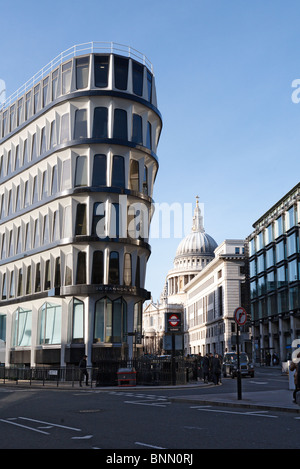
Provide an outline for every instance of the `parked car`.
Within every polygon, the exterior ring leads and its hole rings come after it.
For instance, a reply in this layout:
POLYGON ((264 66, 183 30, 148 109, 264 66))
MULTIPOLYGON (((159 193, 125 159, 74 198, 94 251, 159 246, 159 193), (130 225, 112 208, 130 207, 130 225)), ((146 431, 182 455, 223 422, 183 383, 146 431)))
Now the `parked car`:
MULTIPOLYGON (((223 360, 222 369, 223 377, 230 376, 233 378, 237 376, 237 352, 230 352, 225 354, 223 360)), ((239 356, 241 376, 247 376, 254 377, 254 365, 251 363, 247 354, 243 352, 240 352, 239 356)))

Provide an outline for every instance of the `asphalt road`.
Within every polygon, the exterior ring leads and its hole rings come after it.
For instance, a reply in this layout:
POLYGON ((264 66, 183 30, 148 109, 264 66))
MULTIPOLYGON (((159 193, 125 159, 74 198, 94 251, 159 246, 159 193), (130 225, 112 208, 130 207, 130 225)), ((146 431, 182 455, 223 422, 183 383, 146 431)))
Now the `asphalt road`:
MULTIPOLYGON (((207 449, 300 449, 300 415, 294 413, 249 410, 241 408, 232 408, 209 405, 202 406, 185 403, 170 402, 168 398, 177 395, 191 393, 195 394, 195 389, 160 389, 152 388, 140 390, 136 388, 99 389, 81 388, 71 390, 55 389, 51 390, 30 388, 4 385, 0 387, 0 449, 104 449, 115 458, 114 450, 130 450, 137 455, 139 450, 147 450, 155 453, 165 450, 169 452, 179 451, 196 456, 196 450, 207 449)), ((242 380, 242 390, 269 389, 281 389, 287 385, 287 377, 274 370, 259 369, 254 378, 246 378, 242 380)), ((220 386, 211 386, 196 388, 198 393, 221 392, 230 392, 236 388, 236 381, 226 377, 220 386)))

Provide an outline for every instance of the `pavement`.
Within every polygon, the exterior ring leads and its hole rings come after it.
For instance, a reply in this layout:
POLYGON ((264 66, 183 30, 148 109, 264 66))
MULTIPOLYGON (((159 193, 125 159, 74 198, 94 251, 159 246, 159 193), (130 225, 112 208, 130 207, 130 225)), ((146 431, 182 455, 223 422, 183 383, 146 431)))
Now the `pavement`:
MULTIPOLYGON (((164 389, 173 390, 192 389, 196 392, 168 398, 170 402, 185 403, 196 405, 224 406, 263 410, 283 411, 288 412, 300 413, 300 405, 293 402, 293 391, 289 389, 288 377, 287 376, 286 389, 247 392, 243 390, 243 380, 242 378, 241 394, 239 397, 237 391, 228 393, 220 392, 222 385, 206 384, 201 381, 184 385, 168 386, 118 386, 88 387, 84 386, 80 388, 77 382, 73 384, 64 383, 60 382, 58 386, 53 382, 46 382, 42 385, 32 384, 31 388, 66 390, 85 390, 110 391, 108 390, 121 391, 128 390, 132 391, 136 390, 139 391, 164 389), (211 390, 206 393, 197 392, 205 388, 211 390)), ((27 387, 30 385, 19 381, 17 385, 7 382, 6 384, 0 383, 0 387, 27 387)))

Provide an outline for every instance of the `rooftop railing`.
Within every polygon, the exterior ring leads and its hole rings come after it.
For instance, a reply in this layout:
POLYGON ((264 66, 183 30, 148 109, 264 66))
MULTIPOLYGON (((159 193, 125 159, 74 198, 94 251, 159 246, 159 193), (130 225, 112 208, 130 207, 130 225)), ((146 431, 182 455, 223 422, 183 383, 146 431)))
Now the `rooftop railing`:
POLYGON ((0 105, 0 111, 8 107, 20 97, 24 95, 31 88, 45 77, 61 64, 65 62, 67 59, 80 56, 84 54, 96 53, 109 54, 116 54, 131 58, 143 64, 153 73, 153 65, 146 56, 132 47, 117 43, 111 42, 94 42, 89 42, 75 45, 62 52, 53 59, 32 77, 1 104, 0 105))

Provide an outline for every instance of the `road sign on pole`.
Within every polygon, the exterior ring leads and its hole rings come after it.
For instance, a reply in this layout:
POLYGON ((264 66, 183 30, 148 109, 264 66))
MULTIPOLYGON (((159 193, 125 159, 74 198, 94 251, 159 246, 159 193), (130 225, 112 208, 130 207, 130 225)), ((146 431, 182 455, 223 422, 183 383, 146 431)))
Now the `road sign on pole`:
POLYGON ((243 307, 239 307, 235 309, 234 314, 234 318, 236 322, 239 326, 241 326, 245 324, 247 320, 247 315, 246 311, 243 307))
POLYGON ((242 398, 241 378, 240 367, 239 345, 239 327, 245 324, 247 320, 247 315, 246 311, 243 307, 239 307, 235 309, 234 313, 234 317, 235 321, 237 324, 237 337, 236 335, 237 343, 236 341, 237 349, 237 388, 238 400, 241 400, 242 398))

